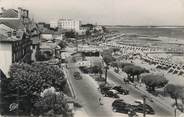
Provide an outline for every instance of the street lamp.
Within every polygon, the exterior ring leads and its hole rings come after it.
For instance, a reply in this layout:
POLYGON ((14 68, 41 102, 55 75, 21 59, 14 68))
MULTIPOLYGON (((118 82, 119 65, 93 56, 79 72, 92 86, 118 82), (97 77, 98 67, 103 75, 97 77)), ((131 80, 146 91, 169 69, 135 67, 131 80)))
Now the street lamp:
POLYGON ((146 100, 147 96, 143 95, 142 98, 143 96, 143 117, 146 117, 146 110, 145 112, 146 108, 146 100))
POLYGON ((108 66, 107 64, 105 67, 105 84, 107 84, 107 71, 109 67, 108 66))
POLYGON ((176 117, 177 107, 175 104, 174 109, 174 117, 176 117))

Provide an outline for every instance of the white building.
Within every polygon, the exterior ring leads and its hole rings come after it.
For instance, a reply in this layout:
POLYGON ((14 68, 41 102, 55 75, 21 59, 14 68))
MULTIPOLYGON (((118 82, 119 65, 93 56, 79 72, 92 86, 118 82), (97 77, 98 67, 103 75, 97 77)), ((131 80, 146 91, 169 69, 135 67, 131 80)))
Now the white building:
POLYGON ((78 45, 77 50, 79 52, 101 52, 103 50, 97 46, 95 46, 89 45, 91 46, 87 45, 78 45))
POLYGON ((81 22, 79 20, 65 19, 59 19, 58 22, 58 26, 59 30, 73 30, 77 32, 81 31, 80 30, 80 26, 81 22))
POLYGON ((78 67, 90 67, 91 66, 91 62, 89 61, 78 61, 74 64, 78 67))
POLYGON ((40 35, 41 40, 44 41, 52 41, 53 39, 53 35, 49 33, 44 33, 40 35))
POLYGON ((56 21, 51 21, 50 24, 50 28, 57 28, 58 26, 58 22, 56 21))

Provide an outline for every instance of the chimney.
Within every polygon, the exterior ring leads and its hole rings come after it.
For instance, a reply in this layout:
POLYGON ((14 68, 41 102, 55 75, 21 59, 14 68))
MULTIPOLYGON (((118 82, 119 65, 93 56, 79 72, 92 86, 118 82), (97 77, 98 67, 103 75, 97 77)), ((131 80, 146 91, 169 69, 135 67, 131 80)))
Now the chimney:
POLYGON ((2 14, 5 10, 4 7, 1 7, 2 14))
POLYGON ((29 10, 26 10, 27 14, 27 18, 29 18, 29 10))
POLYGON ((20 7, 18 7, 18 18, 21 18, 22 14, 22 8, 20 7))

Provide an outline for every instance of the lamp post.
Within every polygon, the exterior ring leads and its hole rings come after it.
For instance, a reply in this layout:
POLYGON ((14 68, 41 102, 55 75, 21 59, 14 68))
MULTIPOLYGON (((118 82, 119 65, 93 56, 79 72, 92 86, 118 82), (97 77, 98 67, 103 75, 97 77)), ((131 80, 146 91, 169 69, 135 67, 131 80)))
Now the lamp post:
POLYGON ((176 117, 177 107, 175 104, 174 109, 174 117, 176 117))
POLYGON ((105 68, 105 84, 107 84, 107 75, 108 65, 106 65, 105 68))
POLYGON ((143 97, 143 117, 146 117, 146 110, 145 112, 146 109, 146 105, 145 107, 146 103, 146 99, 147 97, 145 95, 141 97, 143 97))

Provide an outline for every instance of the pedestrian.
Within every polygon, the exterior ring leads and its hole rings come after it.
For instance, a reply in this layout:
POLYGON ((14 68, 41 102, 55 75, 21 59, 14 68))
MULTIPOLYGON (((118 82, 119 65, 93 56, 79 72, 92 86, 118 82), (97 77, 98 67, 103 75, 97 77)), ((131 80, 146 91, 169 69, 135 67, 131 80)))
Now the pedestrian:
POLYGON ((101 96, 98 100, 100 105, 103 105, 101 101, 101 96))

